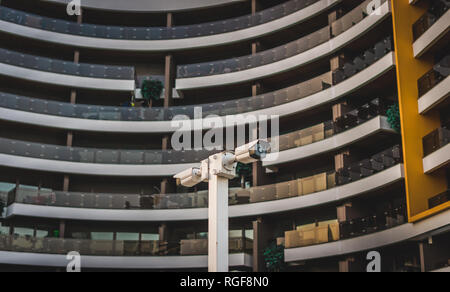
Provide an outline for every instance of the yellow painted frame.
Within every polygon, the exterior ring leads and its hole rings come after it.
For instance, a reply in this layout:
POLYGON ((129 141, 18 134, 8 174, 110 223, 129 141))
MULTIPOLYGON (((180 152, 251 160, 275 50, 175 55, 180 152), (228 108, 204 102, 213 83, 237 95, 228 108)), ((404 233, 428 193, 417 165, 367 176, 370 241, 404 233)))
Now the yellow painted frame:
POLYGON ((405 180, 409 222, 417 222, 449 208, 450 202, 432 209, 428 209, 428 199, 447 190, 447 180, 444 170, 438 171, 430 175, 424 174, 423 161, 423 149, 422 138, 441 126, 439 113, 433 110, 425 115, 419 115, 418 100, 419 95, 417 83, 418 79, 430 70, 434 64, 433 56, 424 56, 419 59, 414 58, 413 47, 413 24, 426 12, 428 3, 424 0, 415 5, 410 5, 408 0, 391 0, 392 9, 396 60, 397 80, 402 133, 405 173, 405 180))

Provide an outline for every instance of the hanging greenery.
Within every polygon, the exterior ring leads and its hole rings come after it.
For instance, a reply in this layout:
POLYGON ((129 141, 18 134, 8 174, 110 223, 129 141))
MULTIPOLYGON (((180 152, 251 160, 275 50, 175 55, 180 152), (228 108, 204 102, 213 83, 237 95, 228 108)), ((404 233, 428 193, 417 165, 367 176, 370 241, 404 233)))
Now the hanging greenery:
POLYGON ((164 87, 162 82, 158 80, 144 80, 141 87, 142 95, 144 99, 150 103, 154 101, 158 101, 160 98, 164 87))
POLYGON ((236 169, 236 172, 239 177, 247 177, 251 176, 252 172, 253 166, 252 164, 245 164, 238 162, 236 169))
POLYGON ((390 125, 395 131, 400 132, 401 130, 400 116, 399 105, 397 104, 390 106, 386 113, 388 118, 388 121, 390 125))
POLYGON ((280 272, 284 271, 286 266, 284 260, 284 247, 282 246, 277 246, 276 243, 272 243, 270 246, 265 249, 263 253, 267 271, 270 272, 280 272))

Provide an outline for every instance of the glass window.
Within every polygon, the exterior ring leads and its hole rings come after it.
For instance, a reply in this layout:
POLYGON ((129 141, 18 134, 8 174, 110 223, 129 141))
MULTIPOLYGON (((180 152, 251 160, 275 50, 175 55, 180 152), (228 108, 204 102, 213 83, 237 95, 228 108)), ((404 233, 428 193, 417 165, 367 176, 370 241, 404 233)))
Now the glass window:
POLYGON ((14 228, 14 233, 15 235, 24 236, 33 236, 34 234, 34 229, 29 228, 25 228, 18 227, 14 228))
POLYGON ((241 238, 242 236, 242 230, 230 230, 229 233, 229 238, 241 238))
POLYGON ((251 239, 255 238, 254 237, 254 233, 253 230, 245 230, 245 237, 251 239))
POLYGON ((118 240, 125 241, 139 241, 139 233, 126 233, 118 232, 116 235, 116 239, 118 240))
POLYGON ((142 241, 158 241, 159 239, 159 234, 147 234, 143 233, 142 235, 141 233, 141 237, 142 241))
POLYGON ((0 235, 9 235, 9 227, 7 226, 3 226, 3 225, 0 221, 0 235))
POLYGON ((44 230, 37 230, 36 234, 36 238, 43 238, 48 237, 49 233, 48 231, 44 230))
POLYGON ((13 190, 16 186, 15 184, 5 183, 0 183, 0 192, 3 192, 8 193, 13 190))
POLYGON ((91 239, 94 240, 113 240, 114 237, 112 232, 91 232, 91 239))

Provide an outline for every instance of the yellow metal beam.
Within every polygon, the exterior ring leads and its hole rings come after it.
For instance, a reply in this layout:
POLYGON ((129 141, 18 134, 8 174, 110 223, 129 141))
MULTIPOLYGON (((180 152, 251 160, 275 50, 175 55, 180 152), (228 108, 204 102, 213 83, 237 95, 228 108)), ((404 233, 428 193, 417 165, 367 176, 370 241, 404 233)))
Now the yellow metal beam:
POLYGON ((408 0, 392 0, 394 38, 396 53, 398 92, 401 121, 407 198, 409 222, 415 222, 431 216, 448 208, 448 203, 430 210, 428 206, 428 199, 447 190, 447 182, 445 174, 442 170, 429 175, 424 174, 423 163, 423 153, 422 138, 441 126, 439 112, 433 111, 424 116, 419 114, 418 101, 419 96, 417 83, 418 79, 431 69, 434 63, 433 56, 426 56, 415 60, 413 52, 413 25, 426 11, 428 3, 422 1, 417 5, 410 5, 408 0))

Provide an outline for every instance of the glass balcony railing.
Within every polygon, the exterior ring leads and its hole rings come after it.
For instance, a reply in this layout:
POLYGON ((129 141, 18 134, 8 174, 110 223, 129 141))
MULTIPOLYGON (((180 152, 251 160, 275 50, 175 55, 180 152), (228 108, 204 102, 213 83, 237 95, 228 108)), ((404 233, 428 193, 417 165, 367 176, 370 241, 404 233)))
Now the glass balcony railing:
POLYGON ((288 249, 292 248, 309 246, 314 245, 337 241, 340 239, 340 228, 338 220, 329 220, 331 221, 326 221, 315 224, 311 224, 300 226, 298 226, 296 230, 290 231, 285 231, 285 248, 288 249))
POLYGON ((444 204, 450 201, 450 190, 448 190, 438 195, 433 197, 428 200, 429 204, 429 209, 431 209, 443 204, 444 204))
POLYGON ((285 232, 285 248, 289 249, 294 248, 310 246, 348 239, 373 233, 385 230, 407 223, 407 210, 405 202, 396 201, 391 204, 385 204, 378 208, 377 212, 372 215, 353 219, 342 222, 335 220, 321 222, 302 226, 298 226, 296 230, 285 232))
POLYGON ((53 59, 24 54, 0 48, 0 62, 7 64, 35 70, 43 71, 61 74, 97 78, 119 79, 134 80, 134 67, 116 66, 94 65, 90 64, 76 63, 53 59))
POLYGON ((65 103, 39 99, 35 99, 6 93, 0 93, 0 106, 6 108, 42 114, 94 120, 133 121, 171 121, 176 115, 183 115, 194 120, 194 110, 197 108, 202 108, 203 118, 213 114, 222 116, 238 114, 254 111, 279 105, 293 101, 319 92, 331 86, 331 73, 326 73, 307 81, 285 89, 260 95, 259 96, 206 104, 183 106, 174 106, 169 108, 119 107, 87 105, 65 103))
POLYGON ((283 151, 307 145, 324 140, 333 136, 360 125, 375 117, 386 114, 387 106, 388 102, 378 98, 369 102, 358 108, 345 113, 334 122, 332 121, 328 121, 308 128, 282 135, 279 138, 279 151, 283 151))
POLYGON ((305 8, 319 1, 320 0, 292 0, 287 2, 259 12, 254 15, 250 15, 229 19, 206 23, 180 26, 176 26, 171 28, 163 27, 138 27, 112 26, 88 24, 78 24, 74 22, 40 16, 23 12, 5 7, 0 7, 0 19, 17 24, 35 28, 59 33, 76 35, 88 37, 112 39, 125 40, 164 40, 190 38, 213 35, 241 30, 266 23, 283 17, 305 8))
MULTIPOLYGON (((208 191, 202 191, 191 193, 143 195, 133 194, 106 194, 90 193, 62 192, 21 185, 16 189, 6 193, 8 205, 17 203, 46 206, 81 208, 104 209, 140 210, 206 208, 208 204, 208 191)), ((269 185, 254 187, 247 189, 229 189, 229 205, 240 205, 309 195, 360 180, 392 167, 402 162, 402 156, 400 146, 396 146, 373 156, 368 159, 349 165, 344 165, 342 169, 337 172, 333 171, 318 173, 309 177, 305 177, 295 180, 269 185)))
MULTIPOLYGON (((58 254, 65 255, 72 251, 77 251, 83 256, 165 256, 188 255, 207 255, 207 240, 182 240, 178 242, 150 241, 93 240, 79 239, 45 238, 38 238, 26 236, 8 235, 0 235, 0 250, 4 251, 45 254, 58 254)), ((243 238, 230 238, 229 248, 231 253, 251 253, 253 248, 253 244, 251 239, 243 238)))
POLYGON ((406 204, 407 203, 403 202, 400 204, 385 206, 381 208, 375 213, 368 216, 357 218, 340 223, 340 231, 341 229, 340 239, 342 240, 365 235, 389 229, 407 223, 407 209, 406 204))
POLYGON ((420 98, 424 95, 450 75, 450 54, 436 64, 433 69, 428 72, 422 77, 418 80, 419 96, 420 98))
POLYGON ((10 139, 0 138, 0 153, 25 157, 73 162, 89 163, 110 164, 144 165, 159 164, 176 164, 200 162, 211 155, 211 151, 202 150, 198 151, 192 150, 185 151, 163 150, 115 150, 58 146, 12 140, 10 139))
POLYGON ((31 98, 0 92, 0 107, 42 114, 85 119, 123 121, 169 121, 179 114, 194 120, 194 109, 201 107, 203 116, 216 115, 222 116, 240 114, 265 109, 295 101, 320 92, 351 77, 374 63, 393 50, 390 36, 378 43, 344 68, 333 72, 328 72, 290 87, 256 96, 214 103, 183 106, 176 106, 165 109, 159 108, 116 107, 74 104, 31 98), (359 61, 363 62, 364 66, 359 65, 351 70, 349 69, 350 65, 359 61))
MULTIPOLYGON (((358 23, 367 16, 367 8, 370 1, 364 1, 362 4, 349 13, 338 20, 331 27, 327 26, 311 34, 289 43, 272 49, 255 54, 226 60, 185 65, 178 66, 177 71, 177 78, 189 78, 222 74, 241 71, 276 62, 302 53, 328 41, 333 37, 337 36, 358 23)), ((386 0, 381 1, 383 4, 386 0)))
POLYGON ((431 154, 447 145, 450 141, 450 130, 449 130, 445 127, 444 127, 434 131, 423 138, 424 157, 425 157, 431 154))
POLYGON ((449 0, 434 0, 430 2, 430 7, 426 13, 413 25, 413 30, 414 40, 416 40, 422 36, 432 25, 438 21, 440 17, 446 13, 450 6, 449 0))

